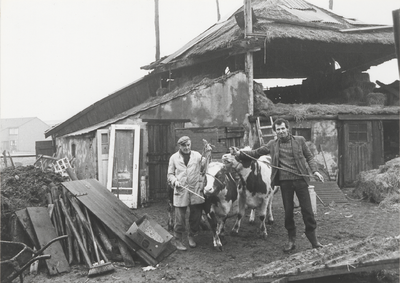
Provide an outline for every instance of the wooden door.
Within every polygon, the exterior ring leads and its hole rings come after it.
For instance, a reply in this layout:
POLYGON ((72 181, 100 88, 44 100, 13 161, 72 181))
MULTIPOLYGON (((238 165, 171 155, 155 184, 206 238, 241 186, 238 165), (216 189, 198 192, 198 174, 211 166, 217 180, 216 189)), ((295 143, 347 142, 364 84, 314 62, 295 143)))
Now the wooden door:
POLYGON ((344 182, 346 186, 353 184, 357 176, 361 171, 365 171, 373 169, 373 150, 372 127, 371 121, 346 121, 344 124, 344 147, 343 166, 344 182))
POLYGON ((149 171, 149 197, 152 199, 161 199, 167 197, 167 174, 169 159, 171 155, 175 152, 175 139, 174 130, 176 125, 183 126, 183 123, 175 123, 169 122, 156 121, 152 122, 149 122, 147 126, 148 132, 148 144, 147 163, 149 171))
POLYGON ((112 192, 123 202, 130 208, 137 208, 138 200, 139 174, 139 161, 140 139, 140 125, 112 125, 110 133, 110 141, 107 188, 112 192))
POLYGON ((105 186, 107 186, 107 174, 108 170, 109 148, 109 130, 107 129, 100 129, 102 130, 97 130, 97 149, 98 171, 98 178, 99 182, 105 186))

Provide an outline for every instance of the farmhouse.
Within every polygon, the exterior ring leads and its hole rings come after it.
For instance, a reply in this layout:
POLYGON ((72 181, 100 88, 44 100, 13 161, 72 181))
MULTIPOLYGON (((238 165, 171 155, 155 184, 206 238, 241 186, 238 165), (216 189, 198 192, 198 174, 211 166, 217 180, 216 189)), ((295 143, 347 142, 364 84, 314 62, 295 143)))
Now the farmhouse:
POLYGON ((169 156, 176 151, 176 139, 183 135, 191 136, 194 150, 202 151, 202 138, 215 146, 212 157, 217 159, 232 146, 258 146, 260 142, 257 121, 264 125, 279 116, 290 120, 293 132, 306 137, 324 171, 342 187, 353 183, 358 172, 374 168, 398 153, 399 106, 398 101, 398 82, 393 86, 397 91, 374 93, 375 84, 370 81, 366 70, 396 57, 393 27, 372 25, 338 15, 301 0, 253 0, 250 7, 242 7, 225 20, 219 21, 174 53, 142 68, 151 73, 97 102, 60 124, 46 131, 46 137, 51 136, 57 146, 57 156, 73 159, 78 179, 96 178, 119 196, 129 207, 136 208, 140 200, 165 198, 166 176, 169 156), (271 78, 303 78, 302 85, 264 90, 261 80, 271 78), (147 183, 147 190, 139 191, 142 183, 147 183))
POLYGON ((27 117, 25 118, 19 118, 1 119, 0 124, 0 131, 1 140, 0 151, 2 152, 5 150, 14 153, 35 153, 35 142, 44 140, 43 132, 49 129, 49 125, 48 125, 37 117, 27 117))

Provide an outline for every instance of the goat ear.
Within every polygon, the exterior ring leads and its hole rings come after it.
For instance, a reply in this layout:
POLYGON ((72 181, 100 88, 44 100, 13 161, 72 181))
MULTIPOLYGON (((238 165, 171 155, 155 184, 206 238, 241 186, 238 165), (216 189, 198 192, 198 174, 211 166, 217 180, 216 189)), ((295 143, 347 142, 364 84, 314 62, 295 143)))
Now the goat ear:
POLYGON ((239 151, 239 148, 232 146, 229 148, 230 154, 234 154, 239 151))

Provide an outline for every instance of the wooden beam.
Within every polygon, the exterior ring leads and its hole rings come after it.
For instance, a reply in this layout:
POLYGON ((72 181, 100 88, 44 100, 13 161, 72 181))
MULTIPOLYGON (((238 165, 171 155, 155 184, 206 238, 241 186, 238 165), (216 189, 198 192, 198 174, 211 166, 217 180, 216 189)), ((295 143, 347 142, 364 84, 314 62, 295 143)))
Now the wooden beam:
POLYGON ((344 29, 338 30, 343 33, 352 32, 370 31, 377 30, 388 29, 393 30, 393 26, 375 26, 371 27, 356 28, 348 29, 344 29))
MULTIPOLYGON (((249 115, 253 115, 254 111, 254 105, 253 82, 254 75, 253 56, 253 52, 249 51, 246 52, 245 61, 245 72, 247 76, 248 88, 248 111, 249 115)), ((244 10, 245 32, 245 38, 247 38, 247 34, 248 34, 252 33, 252 19, 251 0, 244 0, 244 10)))
MULTIPOLYGON (((57 238, 57 235, 47 211, 47 208, 43 207, 28 207, 27 210, 31 223, 39 244, 41 248, 47 245, 53 239, 57 238)), ((50 254, 51 258, 45 261, 50 275, 57 275, 57 274, 70 271, 70 267, 62 248, 61 243, 57 241, 50 245, 44 252, 46 254, 50 254)))
POLYGON ((398 71, 400 75, 400 9, 398 9, 393 11, 392 12, 393 23, 394 29, 394 36, 395 46, 397 57, 398 71))
POLYGON ((338 116, 338 120, 398 120, 400 119, 400 115, 388 114, 363 115, 347 114, 339 114, 338 116))

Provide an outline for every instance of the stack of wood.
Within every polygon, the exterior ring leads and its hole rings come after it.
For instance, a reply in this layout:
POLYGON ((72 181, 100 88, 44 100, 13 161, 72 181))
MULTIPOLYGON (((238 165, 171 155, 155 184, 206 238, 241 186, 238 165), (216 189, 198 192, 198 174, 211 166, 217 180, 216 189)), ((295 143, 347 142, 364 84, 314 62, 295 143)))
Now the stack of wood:
MULTIPOLYGON (((156 257, 125 235, 128 230, 139 217, 112 193, 95 179, 83 180, 77 180, 76 176, 70 167, 67 173, 71 177, 70 181, 62 182, 61 186, 51 183, 43 188, 47 193, 47 207, 29 207, 15 212, 14 224, 12 229, 14 234, 13 241, 17 240, 17 235, 22 234, 20 229, 24 229, 34 247, 38 250, 44 246, 53 239, 59 236, 68 235, 68 237, 52 245, 43 252, 50 255, 52 257, 46 261, 50 276, 70 271, 70 265, 83 263, 87 265, 90 272, 100 266, 111 265, 111 261, 123 262, 126 267, 131 267, 135 265, 135 259, 142 261, 150 265, 156 265, 176 249, 170 242, 165 251, 156 257)), ((19 242, 26 242, 22 238, 19 242)))
MULTIPOLYGON (((44 250, 44 254, 48 254, 52 256, 44 261, 51 276, 70 271, 70 265, 84 263, 91 269, 95 265, 102 264, 110 262, 109 258, 116 260, 124 260, 125 266, 134 266, 134 261, 130 253, 124 250, 124 258, 113 249, 113 245, 102 223, 81 204, 77 201, 75 197, 64 188, 60 189, 53 183, 50 183, 48 187, 47 199, 48 207, 28 207, 15 212, 15 219, 12 226, 13 235, 21 232, 17 220, 25 231, 29 238, 28 243, 33 245, 35 249, 39 250, 49 242, 59 236, 68 235, 65 239, 55 243, 44 250)), ((35 269, 31 269, 31 272, 36 272, 38 267, 36 264, 35 269)), ((26 241, 20 237, 20 242, 28 242, 26 241)), ((18 239, 17 234, 12 239, 18 239)))
POLYGON ((112 239, 108 235, 106 229, 101 222, 91 213, 64 187, 61 192, 56 186, 51 186, 48 195, 49 210, 52 222, 58 235, 68 235, 68 239, 62 243, 64 251, 70 265, 74 262, 87 264, 100 261, 96 257, 96 253, 95 244, 100 255, 100 259, 107 263, 111 260, 121 261, 123 260, 126 266, 134 266, 134 261, 130 253, 125 250, 123 246, 118 250, 113 249, 112 239), (91 237, 91 230, 94 234, 94 238, 91 237))

